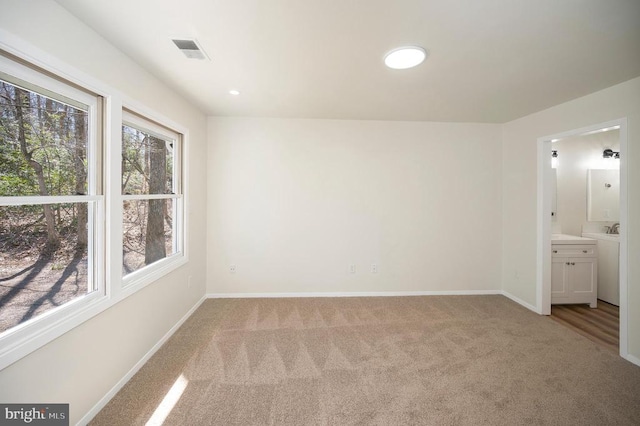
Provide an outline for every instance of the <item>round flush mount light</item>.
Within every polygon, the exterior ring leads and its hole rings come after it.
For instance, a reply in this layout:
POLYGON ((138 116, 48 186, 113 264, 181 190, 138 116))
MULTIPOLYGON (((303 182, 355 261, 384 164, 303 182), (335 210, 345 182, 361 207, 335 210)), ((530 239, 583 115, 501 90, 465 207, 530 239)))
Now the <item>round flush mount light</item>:
POLYGON ((387 67, 394 69, 406 69, 414 67, 420 64, 425 60, 427 53, 423 48, 416 46, 406 46, 394 49, 387 53, 384 58, 384 61, 387 67))
POLYGON ((237 96, 241 93, 237 90, 231 90, 230 89, 229 94, 236 96, 237 96))

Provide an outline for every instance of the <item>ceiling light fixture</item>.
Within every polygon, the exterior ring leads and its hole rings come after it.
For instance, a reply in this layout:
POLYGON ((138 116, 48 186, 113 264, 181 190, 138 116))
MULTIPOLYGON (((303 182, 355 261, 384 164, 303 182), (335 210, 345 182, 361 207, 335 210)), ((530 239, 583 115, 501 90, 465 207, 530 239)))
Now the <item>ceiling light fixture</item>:
POLYGON ((392 50, 385 55, 384 60, 387 67, 394 69, 406 69, 414 67, 422 63, 427 56, 426 50, 417 46, 407 46, 398 48, 392 50))
POLYGON ((232 95, 236 96, 240 94, 241 93, 237 90, 231 90, 228 92, 232 95))

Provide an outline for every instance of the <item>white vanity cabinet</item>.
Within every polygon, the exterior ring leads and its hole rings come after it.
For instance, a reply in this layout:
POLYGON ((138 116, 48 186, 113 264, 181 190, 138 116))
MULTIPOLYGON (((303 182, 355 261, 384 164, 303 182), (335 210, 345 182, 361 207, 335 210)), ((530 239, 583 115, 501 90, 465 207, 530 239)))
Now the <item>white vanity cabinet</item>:
POLYGON ((598 240, 598 299, 599 299, 614 305, 619 306, 619 257, 620 235, 616 234, 590 233, 586 233, 582 236, 598 240))
POLYGON ((580 304, 587 303, 593 308, 597 307, 597 241, 592 239, 560 234, 554 234, 552 238, 551 299, 551 304, 580 304))

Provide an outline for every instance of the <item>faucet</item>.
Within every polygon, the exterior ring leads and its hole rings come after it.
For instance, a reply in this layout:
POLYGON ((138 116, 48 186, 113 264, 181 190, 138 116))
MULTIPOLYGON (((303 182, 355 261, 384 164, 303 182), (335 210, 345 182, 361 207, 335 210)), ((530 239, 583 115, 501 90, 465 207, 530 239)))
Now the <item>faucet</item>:
POLYGON ((606 233, 609 234, 619 234, 619 231, 620 223, 615 223, 610 227, 606 227, 608 228, 606 233))

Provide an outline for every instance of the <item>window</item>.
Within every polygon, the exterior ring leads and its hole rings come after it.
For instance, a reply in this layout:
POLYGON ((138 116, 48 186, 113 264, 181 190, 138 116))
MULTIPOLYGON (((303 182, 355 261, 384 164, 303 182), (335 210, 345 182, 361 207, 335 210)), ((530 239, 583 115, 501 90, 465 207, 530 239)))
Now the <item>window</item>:
POLYGON ((123 242, 123 276, 128 280, 140 275, 152 265, 160 264, 167 259, 180 256, 183 252, 183 206, 181 170, 182 144, 181 135, 167 128, 128 111, 123 111, 122 154, 123 242))
POLYGON ((0 338, 19 338, 19 333, 46 316, 52 322, 60 312, 104 295, 104 286, 100 279, 103 265, 100 244, 103 233, 99 225, 103 207, 101 168, 98 160, 101 144, 98 138, 101 98, 43 74, 0 55, 0 338))
POLYGON ((184 170, 183 166, 187 129, 137 103, 110 87, 41 52, 27 47, 27 53, 18 52, 6 43, 21 45, 21 41, 9 35, 0 43, 0 82, 0 370, 77 326, 187 262, 184 170), (24 58, 34 58, 42 67, 28 64, 24 58), (63 74, 68 80, 57 77, 52 70, 63 74), (132 110, 122 110, 125 104, 132 110))

